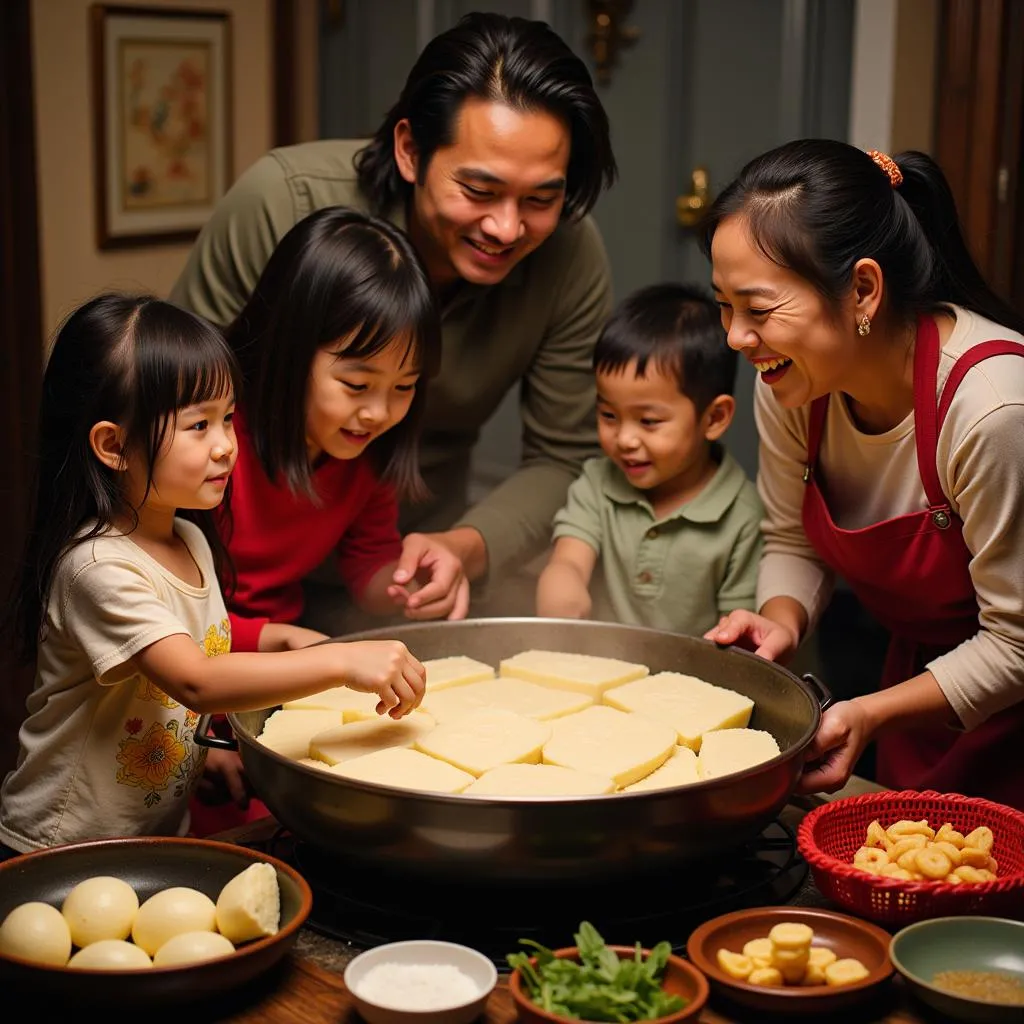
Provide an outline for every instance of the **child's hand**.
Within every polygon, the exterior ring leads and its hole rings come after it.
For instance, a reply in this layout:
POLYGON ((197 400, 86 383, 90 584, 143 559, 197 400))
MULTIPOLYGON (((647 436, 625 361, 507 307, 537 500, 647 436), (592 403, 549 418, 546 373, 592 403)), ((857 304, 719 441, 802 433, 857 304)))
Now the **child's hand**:
POLYGON ((270 622, 266 624, 261 631, 259 637, 259 651, 264 652, 297 650, 328 639, 327 635, 318 631, 288 624, 270 622))
POLYGON ((226 797, 243 810, 248 809, 250 797, 240 756, 237 752, 210 748, 207 753, 203 775, 196 792, 197 797, 205 803, 212 805, 223 803, 226 797))
POLYGON ((393 719, 399 719, 419 705, 425 689, 426 669, 408 650, 404 644, 398 641, 373 640, 325 645, 324 650, 334 653, 333 648, 344 655, 345 661, 344 684, 361 692, 375 693, 381 698, 375 710, 379 714, 388 713, 393 719))
POLYGON ((393 584, 387 588, 388 595, 396 605, 404 606, 406 618, 421 620, 441 618, 464 619, 469 609, 470 589, 461 560, 444 544, 431 535, 413 533, 404 537, 402 553, 393 575, 393 584))

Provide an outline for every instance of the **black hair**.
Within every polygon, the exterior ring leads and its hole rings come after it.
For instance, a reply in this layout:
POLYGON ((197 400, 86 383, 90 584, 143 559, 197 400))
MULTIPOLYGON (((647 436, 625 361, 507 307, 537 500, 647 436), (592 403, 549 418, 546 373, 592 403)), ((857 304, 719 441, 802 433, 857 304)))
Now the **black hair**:
POLYGON ((418 469, 417 447, 428 378, 438 371, 441 355, 441 326, 435 296, 424 266, 405 234, 389 222, 340 205, 315 211, 292 227, 275 249, 246 305, 226 332, 243 371, 245 420, 259 461, 270 480, 282 478, 293 491, 316 498, 306 443, 307 384, 315 355, 322 347, 340 347, 346 359, 371 358, 394 342, 406 340, 411 367, 422 372, 407 416, 371 444, 368 452, 381 478, 393 484, 399 497, 417 499, 427 493, 418 469))
POLYGON ((926 154, 910 150, 893 158, 904 180, 895 188, 888 174, 866 153, 846 143, 821 138, 790 141, 750 161, 716 199, 706 222, 703 249, 709 259, 715 230, 726 217, 742 212, 754 241, 767 258, 806 279, 834 309, 851 286, 855 263, 862 258, 875 259, 884 274, 886 306, 895 320, 912 322, 918 314, 933 312, 940 303, 954 303, 1015 331, 1024 332, 1024 318, 993 292, 974 263, 963 238, 951 190, 939 166, 926 154))
POLYGON ((661 371, 675 376, 681 393, 690 399, 700 415, 718 395, 733 395, 738 358, 737 353, 728 346, 718 307, 708 292, 693 285, 662 282, 642 288, 627 296, 617 307, 599 335, 593 354, 593 365, 596 372, 620 373, 635 360, 637 377, 643 377, 650 362, 661 371))
POLYGON ((561 214, 568 219, 580 218, 592 209, 603 188, 612 186, 617 175, 608 119, 585 64, 545 22, 491 13, 469 13, 452 28, 431 39, 410 71, 400 96, 369 143, 355 157, 359 184, 377 214, 384 214, 397 203, 407 199, 412 187, 400 176, 394 157, 394 130, 399 121, 408 119, 419 157, 418 172, 420 184, 436 149, 452 144, 456 120, 465 100, 471 97, 502 103, 520 111, 543 110, 561 119, 570 129, 570 146, 565 203, 561 214))
MULTIPOLYGON (((58 330, 44 372, 38 424, 38 450, 32 510, 22 560, 17 573, 10 616, 20 656, 27 662, 35 657, 57 562, 70 547, 106 532, 115 520, 124 518, 137 523, 137 509, 130 505, 122 487, 122 475, 103 464, 91 450, 90 431, 95 424, 109 419, 123 430, 125 453, 142 453, 147 469, 147 494, 152 481, 153 467, 173 427, 177 410, 236 392, 241 380, 236 363, 220 332, 200 317, 152 296, 105 293, 93 298, 71 313, 58 330), (90 519, 96 522, 83 532, 90 519)), ((200 526, 214 554, 219 576, 231 576, 229 558, 215 528, 211 510, 180 510, 179 514, 200 526)))

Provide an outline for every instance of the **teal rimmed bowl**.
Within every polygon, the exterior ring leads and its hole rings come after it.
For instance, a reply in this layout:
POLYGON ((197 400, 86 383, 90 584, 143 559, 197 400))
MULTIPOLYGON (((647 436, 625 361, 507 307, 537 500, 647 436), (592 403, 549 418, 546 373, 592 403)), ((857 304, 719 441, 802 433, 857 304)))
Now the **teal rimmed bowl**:
POLYGON ((919 999, 949 1019, 980 1024, 1020 1024, 1024 1019, 1024 1003, 993 1002, 954 993, 938 987, 932 982, 936 974, 946 971, 994 972, 1014 978, 1024 987, 1024 922, 1002 918, 975 916, 955 916, 931 919, 906 926, 893 937, 889 952, 892 963, 919 999))

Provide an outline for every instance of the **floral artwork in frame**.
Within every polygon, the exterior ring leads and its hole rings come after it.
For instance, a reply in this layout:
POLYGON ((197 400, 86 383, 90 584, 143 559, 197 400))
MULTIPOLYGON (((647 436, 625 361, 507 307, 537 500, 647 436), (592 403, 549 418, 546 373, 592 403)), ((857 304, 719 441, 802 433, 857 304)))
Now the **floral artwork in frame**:
POLYGON ((231 181, 230 17, 226 12, 191 9, 98 5, 92 7, 93 26, 97 233, 97 246, 106 249, 189 241, 198 233, 231 181))

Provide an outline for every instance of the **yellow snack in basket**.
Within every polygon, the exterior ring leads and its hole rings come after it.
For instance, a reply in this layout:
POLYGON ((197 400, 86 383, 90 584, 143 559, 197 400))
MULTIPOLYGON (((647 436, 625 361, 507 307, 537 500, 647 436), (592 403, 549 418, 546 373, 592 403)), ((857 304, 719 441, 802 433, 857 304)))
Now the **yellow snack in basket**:
POLYGON ((827 985, 836 987, 854 983, 868 977, 869 972, 862 962, 854 958, 843 958, 831 963, 825 967, 824 972, 827 985))
POLYGON ((869 824, 867 828, 865 846, 870 847, 880 847, 884 849, 888 849, 892 842, 877 819, 869 824))
POLYGON ((998 877, 998 864, 991 854, 996 839, 988 826, 977 826, 965 836, 954 828, 952 822, 945 822, 935 831, 926 820, 901 819, 886 827, 876 818, 866 828, 864 845, 855 852, 852 863, 854 867, 877 876, 905 881, 944 882, 953 885, 988 881, 998 877))
POLYGON ((986 868, 990 859, 988 854, 980 849, 965 844, 960 851, 962 864, 977 868, 986 868))
POLYGON ((716 952, 716 959, 719 966, 727 975, 738 980, 747 980, 754 969, 750 957, 721 948, 716 952))
POLYGON ((890 854, 883 849, 864 846, 859 849, 854 856, 854 866, 871 873, 878 873, 882 867, 890 863, 890 854))
POLYGON ((927 880, 940 880, 950 873, 953 866, 948 856, 941 850, 932 846, 915 852, 916 868, 927 880))
POLYGON ((951 842, 947 841, 933 841, 929 846, 938 850, 944 853, 950 861, 953 869, 961 864, 961 850, 951 842))
POLYGON ((964 848, 974 848, 983 852, 990 855, 994 842, 994 836, 991 830, 985 826, 979 826, 965 836, 963 842, 964 848))
POLYGON ((782 975, 776 968, 770 967, 764 968, 758 968, 752 971, 747 980, 749 984, 768 987, 782 987, 785 983, 782 975))
POLYGON ((935 842, 948 842, 959 849, 963 847, 964 843, 964 835, 958 831, 954 830, 950 822, 946 822, 940 828, 934 837, 935 842))
POLYGON ((901 856, 909 850, 923 849, 927 844, 929 840, 923 835, 918 834, 906 837, 892 844, 889 853, 889 859, 897 863, 901 856))
POLYGON ((927 820, 914 821, 905 819, 895 822, 886 829, 887 834, 894 842, 906 836, 913 835, 923 835, 927 839, 934 839, 935 831, 928 826, 927 820))

